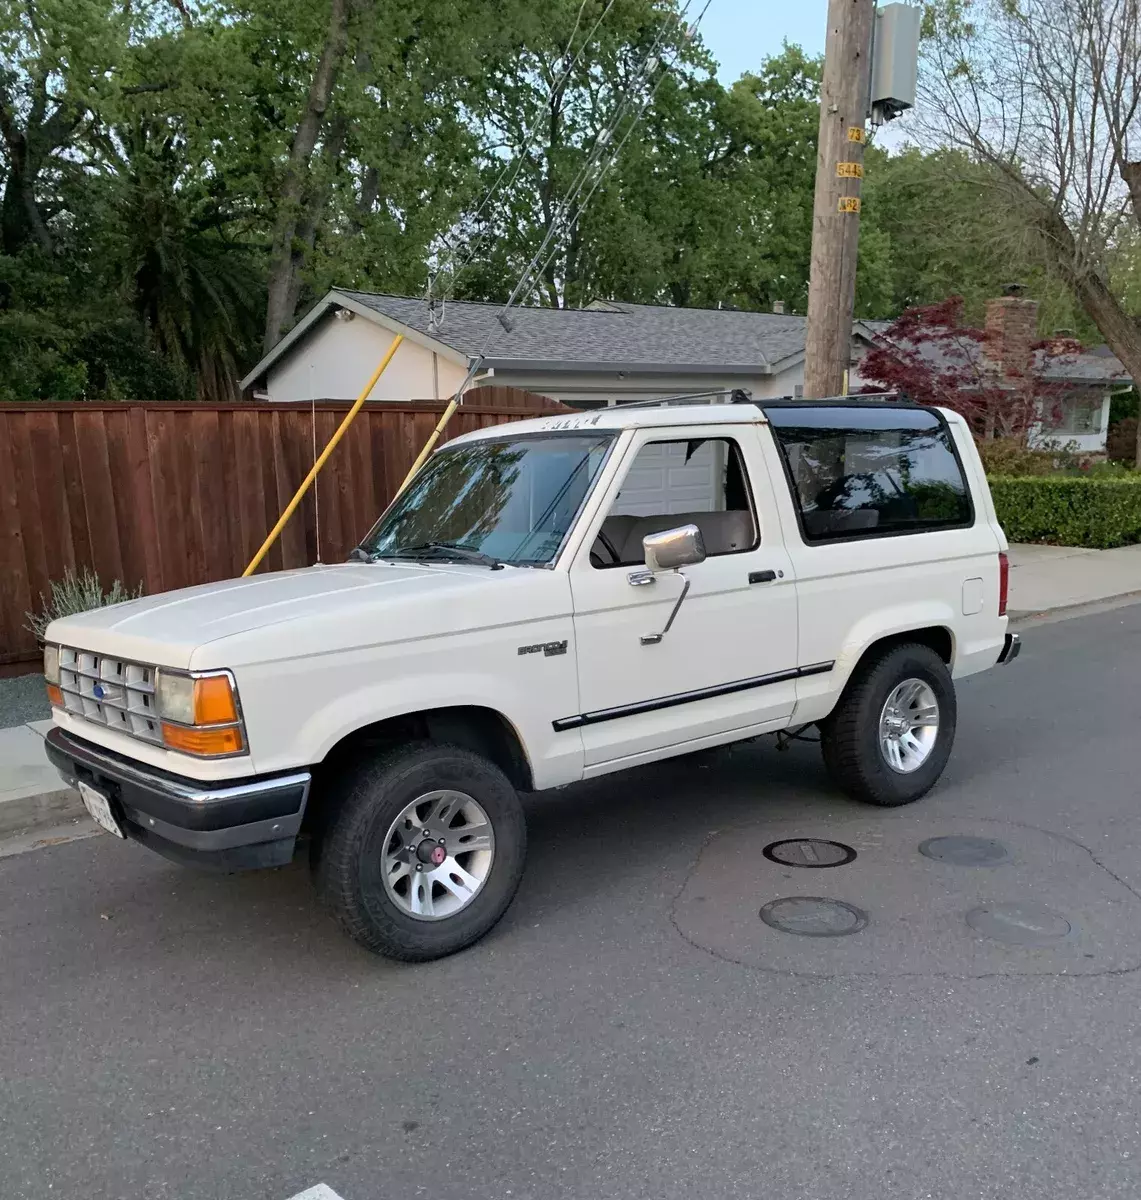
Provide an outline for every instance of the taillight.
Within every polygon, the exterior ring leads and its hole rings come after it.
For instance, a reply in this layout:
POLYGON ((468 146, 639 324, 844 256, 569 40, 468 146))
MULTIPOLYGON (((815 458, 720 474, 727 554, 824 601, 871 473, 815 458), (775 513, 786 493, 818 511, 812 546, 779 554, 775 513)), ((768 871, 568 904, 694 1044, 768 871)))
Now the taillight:
POLYGON ((1005 616, 1007 611, 1009 583, 1009 560, 1006 552, 999 552, 999 616, 1005 616))

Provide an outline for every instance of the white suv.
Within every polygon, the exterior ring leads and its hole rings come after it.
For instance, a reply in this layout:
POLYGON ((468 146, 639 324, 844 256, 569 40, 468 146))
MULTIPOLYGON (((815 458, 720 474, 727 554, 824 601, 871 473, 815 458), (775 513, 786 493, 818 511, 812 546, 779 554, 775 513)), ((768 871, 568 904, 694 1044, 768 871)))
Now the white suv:
POLYGON ((819 725, 825 763, 837 784, 856 798, 887 807, 916 800, 938 780, 950 754, 957 720, 954 680, 1013 658, 1020 647, 1005 618, 1006 545, 966 423, 951 412, 897 403, 840 401, 613 409, 494 427, 456 439, 437 452, 345 563, 251 577, 159 595, 53 623, 44 664, 56 716, 47 752, 103 826, 178 860, 228 869, 286 864, 307 831, 319 892, 348 932, 369 948, 406 960, 426 960, 461 949, 483 935, 505 911, 521 879, 527 835, 519 795, 732 741, 819 725))

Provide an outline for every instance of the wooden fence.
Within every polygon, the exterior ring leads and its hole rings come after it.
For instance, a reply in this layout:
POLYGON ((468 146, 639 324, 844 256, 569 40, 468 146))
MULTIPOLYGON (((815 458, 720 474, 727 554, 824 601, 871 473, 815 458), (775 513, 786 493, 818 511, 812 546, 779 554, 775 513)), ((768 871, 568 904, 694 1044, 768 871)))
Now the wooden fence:
MULTIPOLYGON (((0 405, 0 665, 36 662, 39 654, 24 618, 67 568, 94 567, 106 587, 115 579, 152 593, 240 575, 299 484, 351 405, 340 401, 291 404, 86 404, 0 405)), ((362 410, 261 567, 262 571, 310 565, 318 560, 318 513, 321 561, 341 561, 386 506, 443 412, 442 404, 376 402, 362 410)), ((547 398, 505 387, 470 391, 444 433, 445 438, 503 422, 568 410, 547 398)))

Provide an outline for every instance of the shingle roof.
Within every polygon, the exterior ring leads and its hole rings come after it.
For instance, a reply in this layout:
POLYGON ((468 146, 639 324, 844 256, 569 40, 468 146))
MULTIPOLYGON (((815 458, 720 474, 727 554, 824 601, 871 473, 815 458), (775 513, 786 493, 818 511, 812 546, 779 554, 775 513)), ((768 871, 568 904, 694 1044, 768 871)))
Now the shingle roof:
MULTIPOLYGON (((1044 380, 1098 385, 1129 384, 1130 377, 1123 365, 1104 345, 1076 353, 1051 355, 1041 348, 1033 354, 1034 374, 1044 380)), ((970 366, 983 374, 993 371, 995 367, 988 357, 984 344, 969 336, 951 341, 914 343, 904 340, 901 345, 934 368, 957 370, 970 366)), ((862 321, 863 325, 872 336, 882 337, 893 324, 888 321, 862 321)))
POLYGON ((1092 350, 1084 350, 1078 355, 1066 355, 1048 358, 1042 350, 1035 354, 1037 371, 1044 378, 1080 382, 1129 384, 1130 376, 1123 364, 1105 347, 1099 347, 1092 350))
MULTIPOLYGON (((772 373, 804 352, 806 322, 804 316, 602 302, 584 309, 516 308, 510 312, 510 329, 504 329, 497 320, 503 305, 453 300, 437 308, 434 320, 424 299, 334 288, 242 381, 243 388, 262 376, 268 366, 291 347, 323 313, 346 302, 395 321, 469 359, 482 353, 487 367, 678 372, 761 375, 772 373)), ((1129 380, 1117 359, 1089 352, 1050 363, 1045 377, 1093 383, 1129 380)), ((856 335, 871 342, 890 328, 890 321, 857 321, 856 335)), ((943 347, 924 347, 923 356, 946 361, 949 352, 943 347)), ((964 352, 971 358, 980 352, 974 342, 964 352)))
POLYGON ((583 309, 517 308, 510 312, 510 332, 499 324, 500 305, 449 300, 430 326, 428 305, 421 299, 339 290, 339 294, 431 337, 469 357, 484 352, 488 366, 539 365, 681 370, 730 370, 766 373, 782 360, 804 352, 805 318, 801 316, 641 305, 610 302, 583 309))

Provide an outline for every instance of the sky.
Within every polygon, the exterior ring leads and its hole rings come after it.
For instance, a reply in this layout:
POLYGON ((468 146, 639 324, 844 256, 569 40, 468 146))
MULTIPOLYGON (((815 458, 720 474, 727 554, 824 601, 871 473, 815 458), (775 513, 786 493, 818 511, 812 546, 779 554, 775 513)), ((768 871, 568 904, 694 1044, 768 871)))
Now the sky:
MULTIPOLYGON (((826 30, 827 0, 711 0, 700 27, 702 39, 719 64, 718 77, 725 86, 734 83, 746 70, 755 70, 765 57, 779 54, 785 41, 799 45, 810 55, 823 54, 826 30)), ((909 118, 906 113, 901 120, 894 121, 874 132, 876 144, 889 152, 894 152, 905 146, 910 128, 909 118)), ((690 9, 695 14, 701 10, 697 0, 691 0, 690 9)))
MULTIPOLYGON (((712 0, 700 27, 702 39, 720 65, 719 77, 724 84, 733 83, 745 70, 755 70, 763 58, 780 52, 783 41, 801 45, 809 54, 822 54, 826 27, 827 0, 712 0)), ((694 5, 694 13, 701 10, 694 5)))

